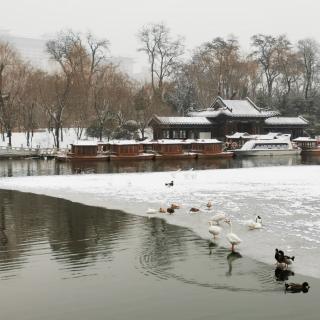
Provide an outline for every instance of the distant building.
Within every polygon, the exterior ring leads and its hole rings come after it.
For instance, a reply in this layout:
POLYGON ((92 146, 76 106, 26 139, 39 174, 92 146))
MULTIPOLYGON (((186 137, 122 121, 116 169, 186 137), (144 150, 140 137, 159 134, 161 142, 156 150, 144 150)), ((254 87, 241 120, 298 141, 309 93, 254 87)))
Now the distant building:
POLYGON ((263 134, 269 132, 275 132, 290 133, 293 138, 303 135, 303 131, 308 125, 308 121, 301 117, 281 117, 279 111, 268 110, 260 108, 252 101, 248 97, 244 100, 225 100, 218 96, 213 102, 210 107, 204 110, 189 112, 188 117, 159 117, 155 114, 149 123, 153 130, 154 139, 211 139, 215 138, 224 140, 226 135, 230 135, 236 132, 246 132, 250 134, 263 134))
POLYGON ((45 50, 45 46, 46 40, 14 36, 6 32, 0 32, 0 41, 7 42, 13 46, 18 52, 21 56, 23 60, 30 62, 34 67, 40 68, 46 70, 51 70, 52 66, 50 64, 49 60, 49 56, 45 50))

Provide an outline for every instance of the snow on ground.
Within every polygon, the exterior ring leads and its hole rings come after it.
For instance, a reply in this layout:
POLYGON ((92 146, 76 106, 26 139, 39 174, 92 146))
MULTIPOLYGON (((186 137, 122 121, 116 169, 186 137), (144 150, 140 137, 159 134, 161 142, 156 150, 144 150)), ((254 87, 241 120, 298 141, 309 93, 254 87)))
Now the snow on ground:
MULTIPOLYGON (((42 148, 54 148, 54 141, 53 134, 46 129, 41 130, 43 131, 38 131, 34 132, 34 135, 30 147, 35 147, 39 146, 42 148)), ((64 141, 60 142, 61 148, 67 148, 69 144, 77 140, 76 131, 72 129, 63 129, 63 140, 64 141)), ((27 147, 26 133, 22 132, 12 132, 12 147, 27 147)), ((1 137, 0 141, 0 146, 8 146, 8 137, 5 137, 5 141, 4 142, 1 137)), ((82 139, 88 138, 83 135, 82 139)))
MULTIPOLYGON (((67 199, 76 202, 113 209, 119 209, 132 214, 166 219, 170 223, 190 228, 200 236, 209 239, 208 222, 211 216, 217 213, 224 212, 232 219, 234 232, 244 240, 238 248, 242 254, 270 264, 274 263, 274 249, 279 248, 296 257, 293 269, 297 272, 320 278, 320 270, 317 265, 320 259, 320 171, 318 166, 292 166, 290 167, 272 167, 240 169, 189 171, 111 174, 56 176, 42 176, 6 178, 0 180, 0 188, 17 190, 67 199), (168 207, 171 203, 178 203, 182 207, 172 215, 158 213, 150 215, 145 212, 150 208, 168 207), (253 219, 259 214, 263 221, 263 229, 248 231, 246 220, 253 219), (191 207, 201 208, 200 213, 189 213, 191 207), (213 209, 208 211, 205 204, 212 199, 213 209), (174 181, 174 187, 166 187, 164 183, 174 181)), ((229 229, 229 225, 223 224, 223 232, 217 242, 222 246, 229 246, 225 236, 229 229)))

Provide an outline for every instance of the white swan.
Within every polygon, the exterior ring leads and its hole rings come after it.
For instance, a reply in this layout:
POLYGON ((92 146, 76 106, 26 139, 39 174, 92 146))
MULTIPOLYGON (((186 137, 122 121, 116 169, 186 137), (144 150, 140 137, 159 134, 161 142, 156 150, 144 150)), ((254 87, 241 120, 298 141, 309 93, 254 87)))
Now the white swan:
POLYGON ((257 216, 255 220, 249 220, 247 224, 248 228, 251 230, 257 229, 261 229, 262 227, 262 218, 259 216, 257 216))
POLYGON ((210 224, 208 225, 210 225, 208 229, 209 233, 211 233, 213 235, 213 239, 215 239, 220 233, 222 229, 221 227, 214 225, 213 225, 212 221, 207 222, 210 224))
POLYGON ((230 227, 230 231, 226 236, 227 240, 229 241, 232 246, 231 248, 232 252, 236 252, 234 250, 234 246, 239 244, 243 241, 234 233, 233 233, 231 220, 230 219, 226 219, 225 221, 230 227))
POLYGON ((224 213, 221 213, 217 214, 211 217, 211 221, 219 225, 220 221, 222 221, 226 219, 226 215, 224 213))

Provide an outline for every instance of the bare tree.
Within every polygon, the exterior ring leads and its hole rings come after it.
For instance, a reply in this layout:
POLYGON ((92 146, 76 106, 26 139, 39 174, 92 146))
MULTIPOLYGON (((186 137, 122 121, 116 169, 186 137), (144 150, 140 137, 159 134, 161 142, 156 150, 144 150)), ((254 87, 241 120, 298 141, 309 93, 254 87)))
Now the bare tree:
POLYGON ((41 116, 41 108, 39 92, 39 84, 42 80, 44 76, 44 72, 37 70, 32 69, 34 68, 29 67, 26 74, 26 79, 25 84, 23 87, 22 93, 19 100, 20 108, 20 118, 21 126, 25 132, 27 145, 28 146, 32 145, 32 141, 34 130, 38 127, 41 116))
POLYGON ((149 59, 150 67, 151 83, 154 95, 159 95, 162 99, 164 95, 164 83, 165 79, 169 78, 174 70, 178 62, 180 57, 184 52, 183 37, 178 37, 172 40, 169 28, 164 25, 164 23, 158 23, 145 26, 138 32, 138 38, 142 45, 138 50, 146 53, 149 59))
POLYGON ((91 33, 85 35, 84 39, 80 38, 79 41, 79 45, 82 49, 82 54, 78 57, 81 68, 74 69, 73 76, 73 84, 71 96, 72 99, 71 104, 73 120, 74 124, 77 128, 77 136, 80 140, 83 129, 90 119, 94 106, 94 97, 95 87, 98 83, 97 79, 99 72, 103 69, 106 62, 106 54, 109 46, 109 42, 103 39, 101 40, 96 39, 91 33))
POLYGON ((19 112, 19 98, 25 84, 27 65, 22 62, 13 48, 12 49, 8 43, 0 43, 0 118, 1 124, 7 133, 9 146, 12 146, 12 130, 16 122, 19 112))
POLYGON ((308 99, 313 88, 316 73, 319 71, 319 43, 312 39, 303 39, 298 42, 298 50, 301 56, 303 62, 304 70, 304 99, 308 99))
MULTIPOLYGON (((47 42, 47 50, 52 60, 56 62, 62 70, 54 76, 49 82, 52 86, 51 90, 54 91, 54 98, 56 99, 50 101, 51 105, 45 104, 43 105, 47 113, 54 125, 54 130, 55 144, 58 149, 60 146, 60 132, 62 128, 63 119, 66 114, 66 110, 70 97, 73 81, 74 74, 77 72, 81 72, 84 67, 82 63, 86 53, 84 49, 81 45, 80 35, 70 30, 66 32, 60 32, 55 39, 47 42)), ((43 92, 42 97, 45 96, 43 92)))
POLYGON ((281 71, 279 60, 279 55, 283 50, 287 50, 290 45, 289 40, 283 35, 276 37, 269 35, 258 34, 253 36, 252 37, 252 45, 255 49, 252 55, 254 56, 262 67, 266 79, 267 87, 267 94, 270 102, 271 102, 273 85, 276 78, 280 75, 281 71))
POLYGON ((151 118, 156 112, 156 108, 154 108, 154 105, 152 97, 152 89, 146 85, 140 88, 134 97, 134 106, 136 113, 136 119, 138 126, 138 130, 139 130, 141 134, 141 138, 144 139, 145 137, 145 131, 148 126, 149 122, 151 118))

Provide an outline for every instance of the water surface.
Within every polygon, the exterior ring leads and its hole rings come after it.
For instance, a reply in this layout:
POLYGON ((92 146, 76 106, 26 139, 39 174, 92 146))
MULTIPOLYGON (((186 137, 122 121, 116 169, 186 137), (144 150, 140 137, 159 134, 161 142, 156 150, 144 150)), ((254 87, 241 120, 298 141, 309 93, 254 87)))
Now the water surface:
POLYGON ((174 171, 179 170, 188 170, 192 168, 197 170, 214 169, 247 168, 253 167, 280 166, 305 165, 320 164, 320 156, 283 156, 281 157, 250 157, 222 159, 193 159, 173 160, 137 161, 106 161, 74 162, 60 162, 53 160, 41 160, 37 159, 17 160, 12 159, 4 160, 0 160, 0 176, 4 177, 19 176, 48 175, 62 175, 75 173, 76 169, 81 169, 83 173, 113 173, 136 172, 174 171))
MULTIPOLYGON (((156 218, 146 218, 79 204, 64 200, 13 191, 0 191, 1 206, 0 272, 0 287, 1 315, 3 319, 132 319, 210 319, 214 318, 227 319, 318 319, 319 280, 297 275, 289 277, 290 281, 308 280, 312 288, 308 294, 284 294, 282 281, 276 279, 273 267, 238 255, 230 255, 230 251, 200 238, 188 229, 166 224, 163 220, 156 218)), ((272 251, 269 259, 273 259, 272 251)))

